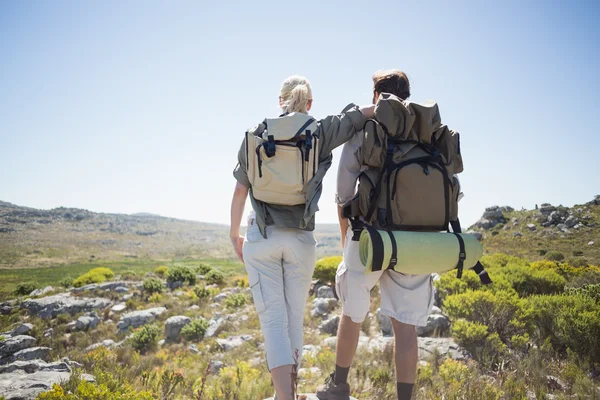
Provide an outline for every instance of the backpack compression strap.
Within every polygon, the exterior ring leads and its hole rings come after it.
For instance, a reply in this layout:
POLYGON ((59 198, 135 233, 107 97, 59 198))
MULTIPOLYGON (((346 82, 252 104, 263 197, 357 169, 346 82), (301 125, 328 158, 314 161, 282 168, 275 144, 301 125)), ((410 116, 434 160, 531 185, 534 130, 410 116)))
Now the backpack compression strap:
MULTIPOLYGON (((455 221, 450 221, 453 232, 457 237, 459 241, 460 250, 459 257, 459 261, 457 265, 458 272, 456 277, 461 278, 463 269, 464 257, 466 256, 465 251, 464 240, 457 234, 462 232, 461 225, 458 219, 455 221)), ((478 261, 475 266, 471 268, 478 276, 483 285, 491 284, 492 280, 490 279, 489 274, 485 270, 482 264, 478 261)))

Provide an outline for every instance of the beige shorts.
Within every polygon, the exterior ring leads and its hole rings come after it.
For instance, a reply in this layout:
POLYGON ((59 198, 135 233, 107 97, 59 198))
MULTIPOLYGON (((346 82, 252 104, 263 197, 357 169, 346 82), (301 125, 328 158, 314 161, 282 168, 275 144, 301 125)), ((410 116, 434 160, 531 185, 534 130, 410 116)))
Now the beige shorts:
POLYGON ((349 229, 347 234, 343 260, 338 267, 336 278, 336 291, 342 302, 342 314, 351 318, 353 322, 360 323, 365 319, 370 307, 370 291, 379 281, 381 296, 381 313, 406 324, 418 326, 425 326, 433 303, 434 292, 432 275, 409 275, 390 270, 371 272, 366 272, 359 259, 359 241, 351 241, 353 230, 349 229))

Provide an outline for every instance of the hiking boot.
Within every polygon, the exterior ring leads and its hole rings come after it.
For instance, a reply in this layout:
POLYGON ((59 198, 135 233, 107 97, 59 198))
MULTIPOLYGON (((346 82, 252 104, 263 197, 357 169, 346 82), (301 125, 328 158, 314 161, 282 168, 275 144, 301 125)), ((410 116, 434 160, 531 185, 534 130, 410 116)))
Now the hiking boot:
POLYGON ((334 373, 332 373, 326 380, 324 385, 316 391, 316 397, 321 400, 350 400, 350 389, 348 383, 342 383, 336 384, 334 381, 334 373))

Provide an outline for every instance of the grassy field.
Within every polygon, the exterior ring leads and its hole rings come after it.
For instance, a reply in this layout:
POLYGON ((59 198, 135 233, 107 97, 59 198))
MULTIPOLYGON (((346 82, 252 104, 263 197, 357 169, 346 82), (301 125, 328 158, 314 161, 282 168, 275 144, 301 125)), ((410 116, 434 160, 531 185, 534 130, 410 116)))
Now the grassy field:
POLYGON ((55 286, 66 277, 75 278, 96 267, 108 267, 117 275, 127 274, 129 276, 135 275, 141 278, 148 272, 152 272, 156 267, 161 265, 172 266, 178 265, 185 266, 197 266, 200 262, 215 267, 229 275, 236 274, 244 272, 243 264, 237 260, 231 259, 206 258, 201 260, 189 259, 165 261, 138 261, 140 260, 117 262, 113 261, 109 262, 101 262, 77 263, 50 267, 15 269, 0 269, 0 300, 12 297, 12 293, 18 284, 24 282, 36 282, 40 287, 51 286, 55 286))

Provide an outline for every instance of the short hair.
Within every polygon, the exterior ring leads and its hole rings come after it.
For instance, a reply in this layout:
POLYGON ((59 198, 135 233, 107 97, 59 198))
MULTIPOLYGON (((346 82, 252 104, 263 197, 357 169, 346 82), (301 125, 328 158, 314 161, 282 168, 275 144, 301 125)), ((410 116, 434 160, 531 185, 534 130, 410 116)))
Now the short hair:
POLYGON ((403 100, 410 98, 410 83, 406 74, 402 71, 395 69, 391 70, 380 70, 375 72, 373 76, 374 90, 379 93, 389 93, 397 96, 403 100))

